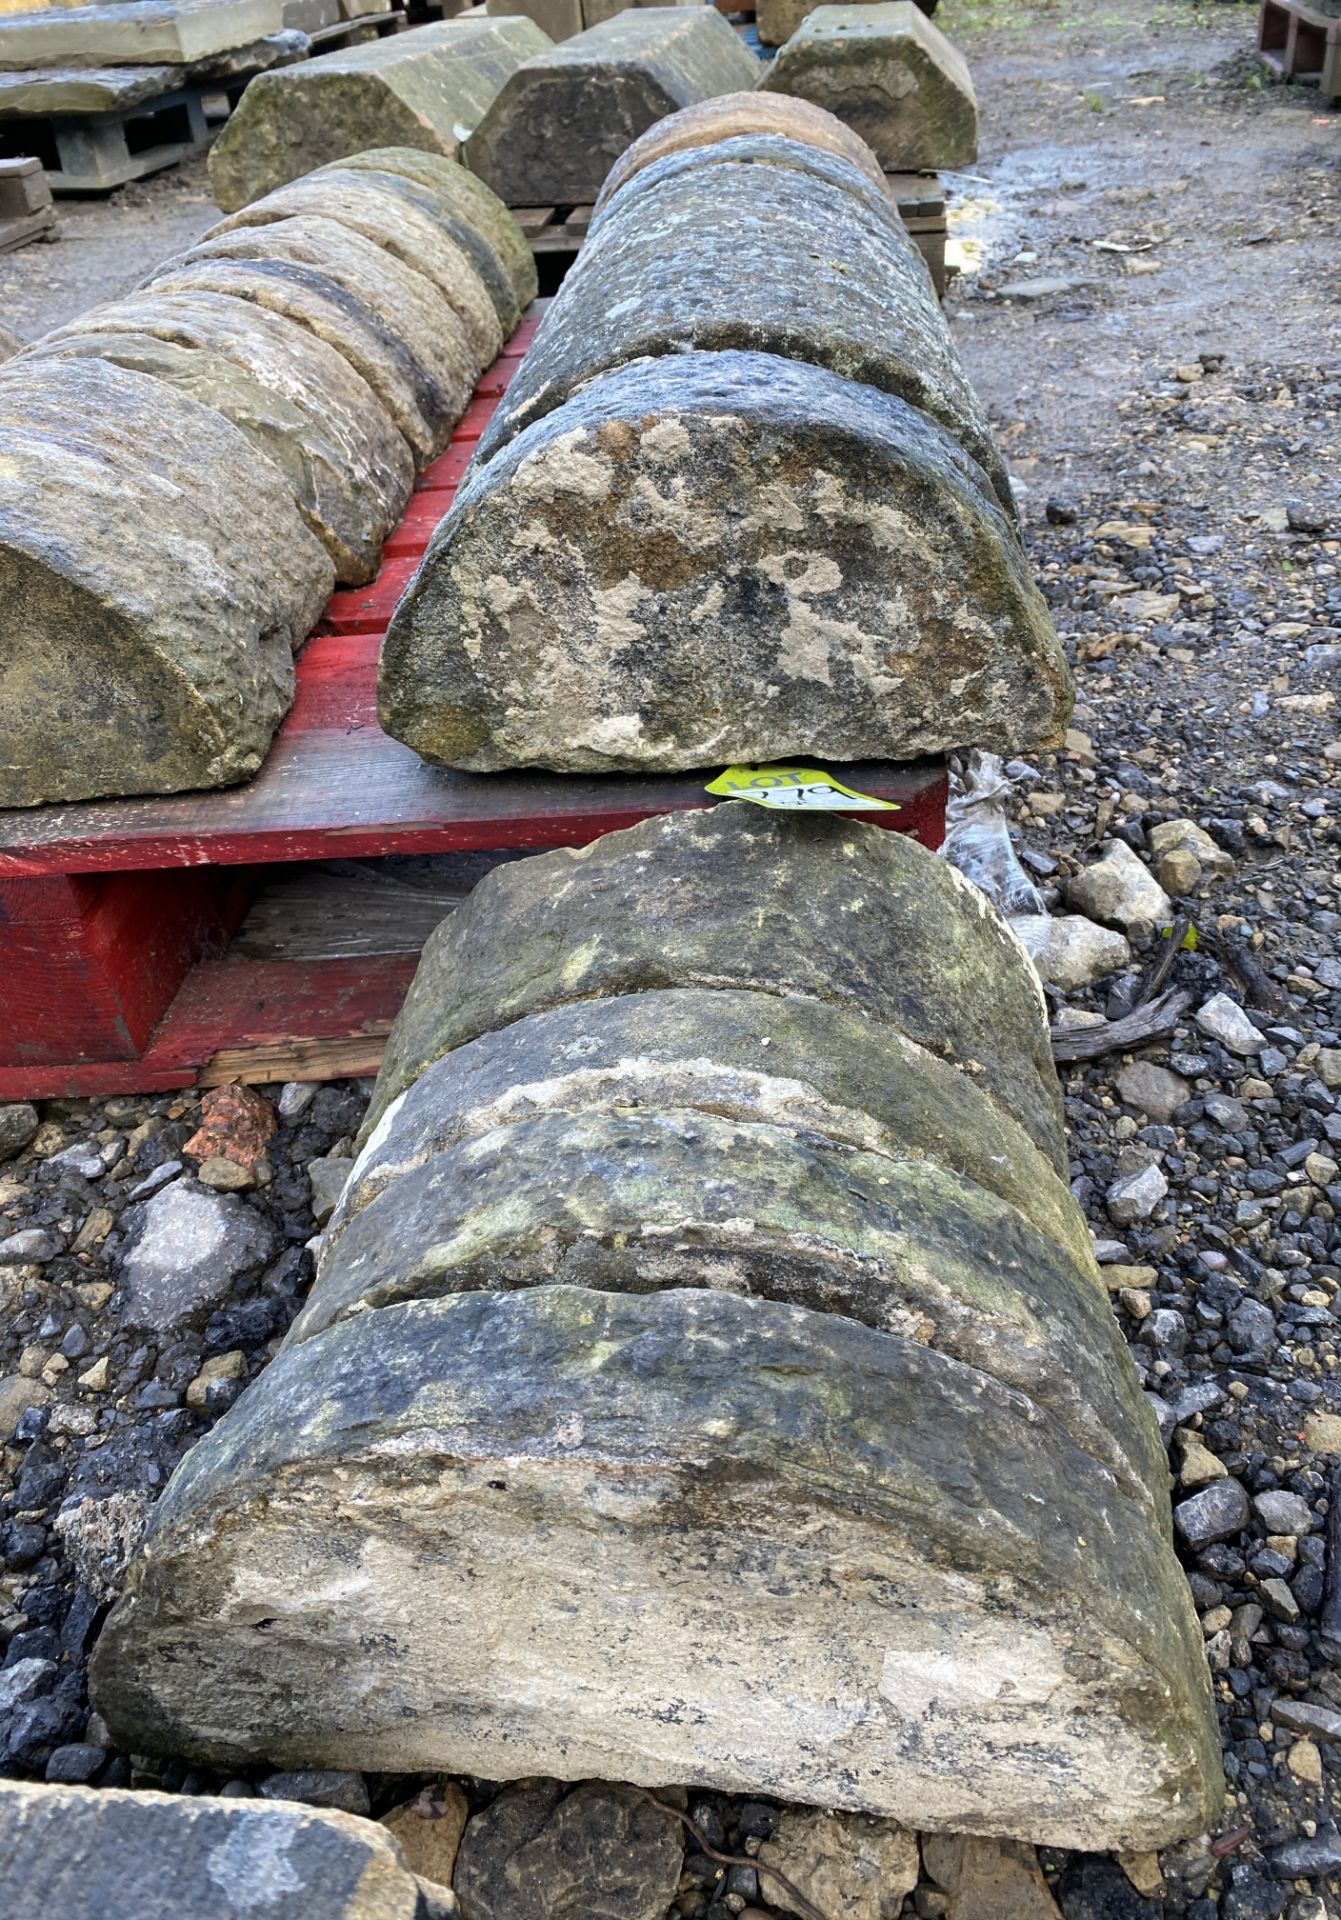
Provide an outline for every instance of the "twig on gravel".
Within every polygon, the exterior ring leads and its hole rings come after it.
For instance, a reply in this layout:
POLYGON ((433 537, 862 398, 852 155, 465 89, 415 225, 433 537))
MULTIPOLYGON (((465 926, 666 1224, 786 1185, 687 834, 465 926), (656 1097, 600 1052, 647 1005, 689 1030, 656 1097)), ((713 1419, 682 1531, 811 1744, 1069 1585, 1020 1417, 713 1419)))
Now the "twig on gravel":
POLYGON ((1170 1035, 1190 1005, 1191 995, 1180 989, 1168 992, 1138 1008, 1120 1020, 1106 1022, 1101 1026, 1074 1028, 1053 1027, 1050 1036, 1054 1061, 1060 1065, 1096 1058, 1113 1051, 1131 1048, 1170 1035))
POLYGON ((1246 946, 1207 928, 1200 935, 1201 942, 1238 984, 1248 1005, 1267 1012, 1275 1011, 1281 1003, 1280 990, 1246 946))
POLYGON ((747 1855, 726 1853, 715 1848, 708 1843, 695 1823, 683 1812, 659 1800, 646 1789, 642 1789, 643 1797, 661 1812, 676 1819, 685 1827, 700 1849, 706 1856, 724 1865, 749 1867, 769 1876, 781 1889, 795 1912, 804 1920, 826 1920, 825 1916, 810 1902, 788 1878, 777 1869, 747 1855))
POLYGON ((1326 1558, 1324 1596, 1319 1616, 1318 1641, 1332 1660, 1341 1659, 1341 1465, 1333 1469, 1328 1485, 1329 1501, 1325 1538, 1326 1558))
POLYGON ((1154 1000, 1164 987, 1177 954, 1181 949, 1191 924, 1190 917, 1180 912, 1162 943, 1158 957, 1142 979, 1132 1010, 1137 1011, 1154 1000))

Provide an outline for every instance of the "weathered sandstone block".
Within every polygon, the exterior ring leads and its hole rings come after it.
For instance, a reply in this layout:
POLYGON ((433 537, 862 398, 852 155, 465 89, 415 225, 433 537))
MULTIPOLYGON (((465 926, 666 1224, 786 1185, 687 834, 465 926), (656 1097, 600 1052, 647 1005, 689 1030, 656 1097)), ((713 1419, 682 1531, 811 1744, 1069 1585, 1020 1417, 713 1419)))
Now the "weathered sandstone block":
POLYGON ((341 170, 365 172, 433 215, 468 254, 494 301, 505 335, 510 335, 539 290, 534 258, 517 223, 491 189, 455 161, 413 149, 388 148, 365 151, 338 164, 341 170))
POLYGON ((352 479, 343 448, 332 441, 310 415, 222 355, 178 345, 146 334, 87 330, 72 337, 38 344, 26 357, 35 362, 78 358, 103 360, 164 381, 222 415, 243 432, 276 465, 289 483, 301 516, 329 553, 339 582, 364 583, 376 573, 381 544, 392 524, 383 513, 369 513, 369 503, 352 479))
POLYGON ((471 352, 474 377, 497 356, 503 343, 503 330, 495 304, 471 258, 439 221, 371 174, 333 167, 297 180, 230 217, 201 237, 204 246, 224 235, 282 224, 288 233, 291 218, 317 218, 346 229, 384 251, 418 278, 427 279, 456 316, 471 352))
POLYGON ((466 161, 510 206, 594 202, 610 166, 634 139, 667 114, 708 97, 754 86, 760 65, 713 7, 669 7, 630 9, 525 62, 508 78, 467 142, 466 161))
POLYGON ((1007 925, 963 877, 900 834, 831 817, 792 818, 737 801, 690 814, 654 818, 578 850, 565 849, 494 869, 431 937, 389 1044, 367 1127, 433 1061, 467 1042, 545 1008, 674 987, 730 988, 817 1000, 867 1017, 876 1044, 888 1027, 960 1067, 1023 1127, 1060 1173, 1066 1166, 1061 1104, 1036 977, 1007 925))
MULTIPOLYGON (((235 418, 288 473, 302 514, 330 552, 340 580, 355 584, 371 578, 379 562, 382 543, 399 520, 414 484, 414 461, 407 442, 371 388, 343 354, 302 327, 251 302, 198 291, 168 295, 155 289, 94 309, 52 333, 32 349, 34 355, 77 352, 106 358, 109 343, 157 340, 190 351, 202 365, 224 359, 273 397, 275 412, 269 420, 250 407, 235 418), (303 425, 290 422, 288 409, 294 409, 303 425)), ((154 371, 189 386, 194 369, 184 362, 163 363, 154 371)), ((216 382, 209 404, 219 407, 226 396, 216 382)))
POLYGON ((582 0, 486 0, 485 12, 494 17, 521 14, 530 19, 556 44, 581 32, 588 22, 584 20, 582 0))
POLYGON ((886 171, 934 170, 970 165, 977 156, 977 107, 970 74, 960 52, 911 0, 878 0, 878 4, 826 5, 811 10, 765 70, 762 87, 801 97, 834 113, 866 141, 886 171))
POLYGON ((832 115, 802 99, 755 90, 715 97, 689 106, 655 124, 628 147, 609 171, 595 206, 598 213, 621 187, 650 164, 671 154, 710 147, 721 141, 748 135, 769 135, 810 145, 849 161, 883 192, 884 175, 866 144, 832 115))
POLYGON ((140 67, 158 64, 180 66, 281 31, 283 25, 281 0, 126 0, 122 3, 53 9, 6 18, 0 32, 0 69, 13 70, 68 67, 140 67))
POLYGON ((1009 1203, 1093 1276, 1090 1236, 1068 1187, 1047 1153, 963 1069, 884 1024, 874 1038, 870 1018, 859 1010, 806 997, 720 987, 637 991, 549 1007, 461 1045, 423 1071, 389 1106, 354 1166, 326 1231, 326 1258, 348 1222, 403 1173, 479 1134, 553 1111, 578 1114, 611 1108, 698 1108, 724 1118, 794 1128, 861 1151, 936 1161, 1009 1203))
POLYGON ((415 1879, 398 1844, 378 1822, 288 1802, 35 1785, 0 1782, 0 1911, 15 1917, 45 1914, 66 1920, 237 1920, 242 1913, 263 1912, 267 1920, 429 1920, 432 1890, 415 1879))
POLYGON ((161 381, 97 361, 19 362, 0 372, 0 431, 7 455, 0 469, 0 595, 8 611, 9 638, 0 677, 0 806, 229 784, 254 773, 293 694, 292 648, 307 635, 335 581, 331 560, 300 519, 288 481, 228 420, 161 381))
POLYGON ((942 427, 894 396, 773 355, 733 352, 668 355, 621 365, 530 426, 467 478, 395 614, 382 658, 379 697, 383 726, 430 761, 478 770, 539 764, 562 770, 675 769, 818 753, 837 759, 906 758, 970 744, 1013 751, 1061 741, 1072 696, 1064 657, 1017 540, 984 474, 942 427))
POLYGON ((474 17, 428 25, 256 77, 216 141, 209 158, 210 183, 218 205, 228 213, 316 167, 371 148, 405 146, 457 159, 462 141, 477 124, 509 74, 550 43, 529 19, 474 17))
POLYGON ((1006 1202, 930 1161, 861 1150, 757 1120, 723 1119, 707 1110, 673 1107, 646 1111, 546 1112, 499 1127, 430 1156, 351 1217, 292 1332, 297 1342, 348 1316, 422 1297, 567 1284, 620 1294, 703 1287, 775 1300, 845 1317, 951 1355, 1031 1397, 1139 1503, 1167 1521, 1165 1456, 1103 1289, 1006 1202))
POLYGON ((888 1814, 927 1830, 966 1828, 1085 1848, 1149 1847, 1204 1827, 1218 1803, 1218 1743, 1198 1625, 1173 1553, 1137 1503, 1037 1405, 957 1359, 840 1316, 730 1293, 671 1291, 640 1296, 557 1286, 419 1300, 366 1312, 288 1347, 176 1474, 93 1659, 93 1700, 120 1741, 231 1766, 263 1754, 282 1763, 682 1781, 888 1814))
POLYGON ((249 272, 276 270, 282 278, 313 276, 355 307, 386 343, 386 353, 413 396, 413 409, 397 421, 421 464, 440 452, 469 400, 483 363, 456 312, 428 278, 347 226, 308 214, 208 238, 168 262, 144 283, 149 287, 178 285, 196 267, 238 266, 249 272))
POLYGON ((806 144, 754 135, 663 158, 640 171, 609 204, 564 282, 481 441, 480 461, 599 374, 642 356, 739 349, 813 364, 903 399, 945 428, 987 473, 1002 508, 1015 515, 1009 482, 986 418, 960 363, 920 253, 884 193, 873 189, 874 205, 852 190, 850 163, 806 144), (804 157, 806 165, 786 164, 787 155, 804 157))
POLYGON ((299 263, 274 258, 216 259, 169 263, 155 274, 150 284, 153 294, 213 295, 256 305, 299 326, 341 354, 366 383, 405 440, 418 464, 430 459, 442 436, 444 416, 451 410, 398 330, 332 277, 299 263))

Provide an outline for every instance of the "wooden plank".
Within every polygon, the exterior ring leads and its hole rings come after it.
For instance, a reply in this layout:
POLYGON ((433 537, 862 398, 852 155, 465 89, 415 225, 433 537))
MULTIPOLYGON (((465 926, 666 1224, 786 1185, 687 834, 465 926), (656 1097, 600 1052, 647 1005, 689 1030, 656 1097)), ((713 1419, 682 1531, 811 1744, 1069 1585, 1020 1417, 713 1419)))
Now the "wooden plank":
POLYGON ((384 1031, 350 1038, 297 1041, 265 1047, 220 1049, 202 1068, 195 1084, 206 1087, 238 1081, 250 1084, 263 1084, 375 1077, 380 1068, 390 1032, 390 1022, 384 1031))
MULTIPOLYGON (((413 752, 377 729, 372 675, 357 673, 358 651, 351 649, 332 662, 330 682, 303 681, 303 704, 285 724, 259 776, 245 786, 224 793, 178 795, 44 808, 22 823, 0 815, 0 875, 35 875, 213 864, 233 864, 489 848, 578 845, 658 813, 711 805, 703 788, 716 769, 678 776, 578 776, 544 773, 472 774, 428 767, 413 752), (352 694, 340 727, 296 728, 293 719, 328 702, 338 708, 340 675, 347 675, 352 694)), ((896 802, 905 810, 899 817, 875 816, 936 845, 941 837, 946 781, 942 762, 876 763, 829 767, 846 784, 896 802)))

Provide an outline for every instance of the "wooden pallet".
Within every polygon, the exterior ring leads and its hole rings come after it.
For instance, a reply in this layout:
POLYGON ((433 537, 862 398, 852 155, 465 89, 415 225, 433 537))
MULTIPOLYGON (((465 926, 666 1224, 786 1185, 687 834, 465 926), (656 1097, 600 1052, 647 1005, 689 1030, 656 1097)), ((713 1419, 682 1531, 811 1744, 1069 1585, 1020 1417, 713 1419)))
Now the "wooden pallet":
POLYGON ((36 156, 43 167, 52 194, 106 192, 182 161, 207 147, 211 136, 204 105, 206 96, 224 90, 221 85, 182 87, 120 111, 81 115, 26 115, 0 118, 0 158, 19 152, 36 156))
MULTIPOLYGON (((299 862, 337 862, 577 845, 655 814, 710 805, 705 774, 654 777, 466 774, 429 768, 376 724, 375 668, 386 624, 538 322, 533 313, 486 374, 447 451, 426 470, 372 585, 334 594, 321 627, 298 661, 296 700, 258 777, 235 790, 0 811, 0 976, 5 982, 5 1020, 0 1042, 0 1100, 158 1090, 225 1079, 319 1078, 374 1072, 427 930, 423 902, 371 942, 361 930, 367 890, 333 888, 325 906, 296 915, 307 934, 289 947, 276 938, 273 903, 268 946, 255 938, 255 902, 299 885, 299 862), (331 936, 320 951, 310 930, 325 924, 331 936)), ((943 838, 946 788, 943 762, 832 767, 847 784, 899 803, 899 814, 872 816, 935 846, 943 838)))
MULTIPOLYGON (((935 174, 886 174, 886 189, 927 262, 939 297, 945 293, 946 206, 944 190, 935 174)), ((561 206, 516 207, 510 209, 521 228, 538 263, 560 262, 564 266, 574 258, 587 238, 594 210, 591 205, 561 206)))
POLYGON ((0 159, 0 253, 11 251, 54 230, 56 217, 51 193, 39 160, 30 156, 0 159))
POLYGON ((309 37, 314 55, 345 49, 397 34, 407 26, 407 16, 402 10, 364 15, 337 22, 312 32, 309 37))
POLYGON ((1335 103, 1341 99, 1341 18, 1298 0, 1261 0, 1258 31, 1258 55, 1263 63, 1288 80, 1318 84, 1324 101, 1335 103))

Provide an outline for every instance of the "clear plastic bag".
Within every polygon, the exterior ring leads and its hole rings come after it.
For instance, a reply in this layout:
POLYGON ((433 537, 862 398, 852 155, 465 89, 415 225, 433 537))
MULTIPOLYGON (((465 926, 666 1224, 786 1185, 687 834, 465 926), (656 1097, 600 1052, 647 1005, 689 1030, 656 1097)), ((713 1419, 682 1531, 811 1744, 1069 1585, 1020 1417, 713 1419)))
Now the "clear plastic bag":
POLYGON ((999 755, 977 750, 950 759, 950 796, 947 806, 948 831, 940 853, 986 895, 1003 915, 1009 918, 1045 915, 1048 908, 1019 863, 1011 839, 1007 815, 1012 789, 999 755))

